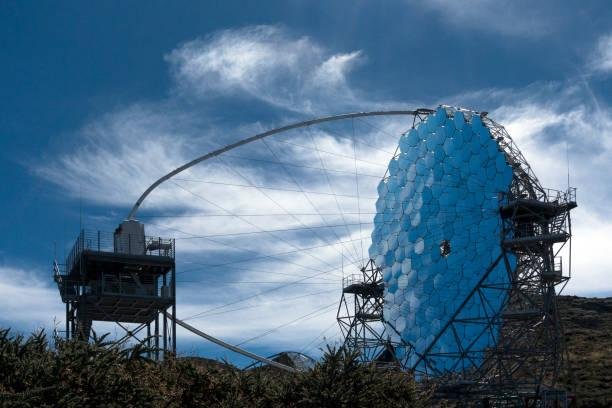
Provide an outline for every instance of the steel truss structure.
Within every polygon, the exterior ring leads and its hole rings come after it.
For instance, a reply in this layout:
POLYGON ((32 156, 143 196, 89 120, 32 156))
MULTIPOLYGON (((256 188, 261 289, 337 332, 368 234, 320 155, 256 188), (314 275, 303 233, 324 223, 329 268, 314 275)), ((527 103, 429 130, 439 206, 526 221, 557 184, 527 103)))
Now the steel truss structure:
POLYGON ((92 337, 92 326, 95 321, 111 322, 123 330, 124 335, 114 342, 117 347, 130 342, 147 346, 149 358, 160 359, 166 354, 176 352, 176 301, 174 241, 157 237, 132 236, 120 242, 116 235, 99 231, 93 232, 82 230, 64 264, 54 263, 54 279, 58 286, 62 301, 66 304, 65 338, 87 341, 92 337), (129 323, 138 325, 128 327, 129 323))
POLYGON ((375 264, 374 260, 370 260, 360 270, 361 274, 353 274, 343 278, 343 291, 337 314, 337 318, 344 340, 343 347, 353 350, 359 351, 361 362, 373 362, 379 366, 391 366, 402 367, 404 363, 395 350, 406 347, 400 343, 391 341, 383 321, 384 286, 381 269, 375 264))
MULTIPOLYGON (((445 323, 429 345, 417 356, 413 345, 402 340, 402 352, 391 359, 426 384, 434 383, 439 397, 497 405, 540 406, 567 406, 567 392, 554 389, 560 374, 568 363, 556 298, 572 275, 563 273, 560 251, 571 239, 571 224, 570 211, 577 206, 574 187, 564 192, 543 188, 522 154, 504 128, 481 113, 481 118, 505 154, 514 174, 510 192, 499 195, 499 210, 502 233, 500 240, 501 253, 483 273, 480 280, 445 323), (436 344, 443 337, 455 339, 457 351, 445 352, 434 352, 436 344), (508 278, 506 282, 494 282, 489 274, 500 263, 505 264, 508 278), (474 324, 480 333, 475 339, 463 339, 459 333, 459 327, 474 324), (486 300, 490 294, 501 292, 504 299, 503 306, 495 311, 486 300), (448 358, 455 362, 452 370, 441 370, 436 367, 435 359, 448 358), (494 339, 492 347, 477 349, 475 345, 482 335, 494 339), (408 364, 404 354, 416 355, 416 363, 408 364), (478 313, 469 312, 468 303, 477 304, 478 313), (517 266, 513 270, 508 259, 516 256, 517 266)), ((338 316, 338 320, 345 336, 345 346, 360 351, 365 362, 376 362, 398 347, 390 342, 383 314, 383 293, 381 272, 370 259, 359 282, 353 276, 345 280, 338 316), (346 299, 350 293, 354 298, 352 305, 346 299)))

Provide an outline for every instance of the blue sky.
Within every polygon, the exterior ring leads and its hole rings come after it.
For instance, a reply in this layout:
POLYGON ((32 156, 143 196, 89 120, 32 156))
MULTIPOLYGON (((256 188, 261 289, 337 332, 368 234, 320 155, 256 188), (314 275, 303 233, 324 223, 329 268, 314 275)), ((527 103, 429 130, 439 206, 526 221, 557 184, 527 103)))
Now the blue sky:
MULTIPOLYGON (((445 103, 482 110, 507 127, 545 186, 565 188, 567 175, 566 147, 569 152, 572 184, 578 187, 579 208, 574 215, 573 279, 566 292, 586 296, 612 295, 606 253, 612 243, 608 203, 612 196, 612 186, 605 178, 611 172, 612 134, 612 13, 606 2, 412 1, 383 2, 222 2, 214 5, 202 2, 102 2, 85 6, 80 2, 4 2, 0 7, 0 179, 0 229, 0 305, 4 310, 1 324, 26 331, 52 326, 53 317, 63 320, 62 307, 52 283, 50 266, 56 252, 60 259, 78 232, 81 212, 86 227, 111 231, 148 184, 168 170, 211 149, 270 127, 320 115, 372 109, 430 107, 445 103)), ((306 289, 299 287, 273 297, 256 297, 262 309, 250 315, 244 309, 193 323, 237 343, 321 308, 322 313, 250 344, 263 353, 281 348, 301 348, 322 333, 332 339, 334 310, 322 308, 339 297, 325 280, 306 289), (327 290, 325 296, 304 296, 293 304, 274 301, 327 290)), ((225 208, 271 212, 276 201, 296 213, 296 192, 275 196, 246 194, 239 188, 203 186, 192 180, 215 176, 227 182, 291 185, 297 177, 304 188, 342 188, 320 174, 301 170, 277 177, 271 166, 229 158, 238 173, 228 175, 223 168, 230 163, 215 163, 194 170, 183 180, 159 190, 143 208, 143 215, 165 215, 210 210, 200 197, 223 197, 225 208)), ((187 272, 178 316, 187 316, 260 292, 264 286, 230 285, 226 282, 251 281, 262 277, 225 270, 221 275, 200 271, 187 272)), ((271 157, 269 149, 293 163, 322 162, 325 169, 350 165, 331 159, 352 146, 330 135, 348 131, 340 125, 294 135, 293 141, 311 146, 310 150, 286 143, 253 147, 241 153, 249 157, 271 157), (312 145, 337 155, 312 151, 312 145)), ((180 216, 148 226, 148 231, 179 237, 179 269, 237 255, 224 244, 193 244, 188 235, 217 234, 233 227, 180 216)), ((393 148, 393 140, 373 135, 375 128, 399 136, 403 122, 357 122, 357 136, 378 145, 377 153, 393 148)), ((259 254, 282 247, 269 240, 231 241, 259 254)), ((181 351, 208 353, 209 349, 183 333, 181 351)), ((296 233, 282 239, 285 250, 311 242, 313 238, 296 233)), ((364 150, 359 153, 383 164, 389 157, 364 150)), ((347 245, 341 245, 329 254, 338 264, 347 245)), ((326 240, 343 236, 343 229, 326 230, 326 240)), ((320 202, 345 209, 349 203, 320 202)), ((274 229, 307 221, 294 219, 274 229)), ((288 273, 300 273, 284 266, 288 273)))

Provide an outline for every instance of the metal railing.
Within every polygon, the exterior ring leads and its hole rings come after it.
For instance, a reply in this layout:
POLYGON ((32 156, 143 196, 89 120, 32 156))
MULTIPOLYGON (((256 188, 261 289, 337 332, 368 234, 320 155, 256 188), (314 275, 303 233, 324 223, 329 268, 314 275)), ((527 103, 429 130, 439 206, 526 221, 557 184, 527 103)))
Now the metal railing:
POLYGON ((81 289, 78 281, 71 280, 66 268, 66 264, 60 264, 54 261, 53 266, 53 276, 58 288, 61 297, 64 302, 70 301, 76 299, 80 294, 81 289))
POLYGON ((360 284, 364 283, 364 279, 363 275, 359 274, 353 274, 343 277, 342 282, 344 288, 354 284, 360 284))
POLYGON ((82 230, 67 257, 65 263, 66 268, 69 272, 77 262, 83 252, 87 250, 96 252, 115 253, 121 253, 135 255, 162 256, 174 258, 175 254, 175 244, 173 239, 169 239, 158 237, 126 234, 120 235, 109 232, 82 230))
POLYGON ((567 220, 566 216, 557 216, 549 223, 544 224, 534 223, 530 223, 514 226, 511 231, 513 238, 543 237, 555 235, 562 235, 568 233, 567 220))
POLYGON ((542 188, 542 191, 536 191, 536 194, 538 201, 553 202, 564 204, 571 202, 576 202, 576 187, 569 187, 566 191, 562 191, 548 188, 542 188))
MULTIPOLYGON (((548 203, 567 204, 576 202, 576 187, 570 187, 565 191, 548 188, 535 189, 536 198, 537 201, 548 203)), ((510 192, 502 192, 501 194, 502 202, 507 203, 519 199, 531 199, 531 197, 517 195, 510 192)))
POLYGON ((157 279, 152 283, 137 283, 132 279, 125 277, 110 275, 104 275, 100 281, 90 281, 85 284, 77 280, 72 280, 63 268, 56 269, 54 264, 54 279, 60 292, 61 296, 64 301, 78 298, 81 295, 91 294, 100 295, 112 295, 148 297, 172 298, 171 288, 168 284, 164 285, 161 279, 157 279))

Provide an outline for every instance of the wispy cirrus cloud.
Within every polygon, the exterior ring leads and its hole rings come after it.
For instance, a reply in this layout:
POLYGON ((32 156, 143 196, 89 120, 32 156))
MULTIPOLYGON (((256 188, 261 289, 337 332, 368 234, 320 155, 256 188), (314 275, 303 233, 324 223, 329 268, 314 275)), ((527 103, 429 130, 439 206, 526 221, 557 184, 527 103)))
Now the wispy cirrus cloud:
POLYGON ((151 181, 180 164, 184 157, 182 153, 185 149, 186 133, 185 120, 166 111, 162 112, 151 106, 133 105, 127 108, 107 114, 88 123, 79 130, 77 135, 78 145, 71 154, 62 154, 53 160, 47 160, 32 166, 33 171, 39 176, 59 186, 73 195, 83 195, 88 201, 100 204, 128 205, 137 191, 142 190, 144 181, 151 181))
POLYGON ((612 73, 612 33, 609 33, 600 37, 597 43, 596 49, 592 52, 589 64, 591 71, 602 73, 612 73))
MULTIPOLYGON (((35 173, 72 193, 99 204, 125 205, 134 200, 136 192, 177 166, 208 150, 267 129, 275 125, 249 122, 205 126, 199 107, 185 102, 185 98, 197 98, 205 104, 216 98, 251 99, 273 111, 285 112, 293 117, 297 113, 308 114, 314 111, 349 109, 364 102, 356 99, 348 83, 350 70, 362 59, 360 51, 334 53, 307 37, 299 37, 278 26, 251 26, 239 29, 219 31, 207 37, 183 44, 166 56, 175 84, 169 100, 134 104, 108 113, 87 123, 75 133, 80 142, 74 154, 64 155, 32 166, 35 173)), ((197 169, 182 175, 193 176, 197 169)))
POLYGON ((559 22, 553 13, 554 9, 550 4, 521 1, 471 0, 458 2, 451 0, 432 0, 425 2, 417 2, 409 0, 410 7, 418 7, 436 13, 443 24, 461 30, 474 30, 514 37, 542 36, 553 32, 559 22))
POLYGON ((359 62, 362 56, 359 50, 346 53, 333 53, 306 37, 297 37, 279 26, 252 26, 234 30, 224 30, 205 38, 191 41, 179 47, 166 56, 179 90, 184 93, 201 98, 208 98, 221 96, 248 97, 266 102, 280 108, 306 113, 327 108, 332 99, 346 105, 354 102, 355 96, 348 83, 348 74, 359 62))

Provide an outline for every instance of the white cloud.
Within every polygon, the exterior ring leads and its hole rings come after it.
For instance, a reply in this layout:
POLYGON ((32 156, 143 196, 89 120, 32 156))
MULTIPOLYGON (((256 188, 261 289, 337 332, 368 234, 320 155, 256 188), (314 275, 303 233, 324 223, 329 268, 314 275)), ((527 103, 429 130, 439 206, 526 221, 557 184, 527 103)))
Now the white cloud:
POLYGON ((57 288, 51 285, 51 276, 49 271, 49 279, 44 281, 39 278, 41 274, 20 267, 10 266, 0 266, 0 307, 3 311, 2 326, 9 327, 19 331, 29 332, 38 328, 47 329, 48 335, 53 328, 53 323, 56 318, 58 325, 64 321, 64 308, 61 302, 57 288))
MULTIPOLYGON (((585 208, 576 210, 572 220, 573 224, 572 275, 567 291, 567 293, 600 296, 610 296, 612 292, 612 285, 610 277, 610 269, 608 251, 612 244, 612 223, 607 217, 588 210, 588 197, 578 203, 585 208)), ((569 259, 565 251, 564 256, 564 267, 567 273, 569 259)))
MULTIPOLYGON (((609 209, 608 203, 612 198, 612 186, 604 181, 606 175, 612 173, 612 163, 609 159, 612 155, 612 108, 593 100, 589 90, 582 86, 563 84, 534 84, 522 90, 492 90, 471 95, 489 106, 496 107, 488 116, 504 125, 519 147, 544 187, 563 190, 567 187, 568 153, 570 168, 570 184, 577 188, 578 208, 572 211, 573 239, 573 277, 567 288, 567 293, 582 295, 612 293, 612 281, 604 278, 610 273, 605 261, 605 248, 612 246, 612 222, 608 219, 609 209)), ((569 260, 567 248, 562 254, 567 273, 569 260)))
POLYGON ((173 125, 173 119, 182 124, 180 118, 142 106, 136 105, 123 110, 109 114, 86 125, 78 134, 78 147, 58 157, 50 158, 33 166, 36 174, 51 181, 75 196, 83 195, 87 200, 102 204, 126 205, 136 200, 137 194, 144 186, 180 164, 182 160, 181 152, 185 149, 184 142, 185 138, 184 131, 173 125))
POLYGON ((523 37, 543 35, 553 31, 557 23, 556 18, 552 14, 554 7, 540 7, 532 2, 518 1, 472 0, 463 1, 443 0, 431 0, 424 2, 409 1, 409 6, 428 9, 438 14, 443 25, 449 25, 461 30, 479 30, 509 36, 523 37))
MULTIPOLYGON (((246 302, 222 309, 213 311, 201 317, 186 322, 218 338, 237 344, 269 331, 274 330, 270 335, 246 343, 244 347, 248 349, 258 344, 272 343, 283 348, 293 349, 302 347, 317 334, 334 322, 337 309, 337 304, 341 290, 339 278, 336 285, 322 285, 302 286, 298 285, 292 290, 286 290, 276 294, 266 294, 246 302), (299 297, 309 293, 321 293, 313 296, 299 297), (304 316, 302 320, 296 320, 304 316)), ((179 305, 179 310, 184 317, 201 312, 203 309, 201 305, 194 304, 186 305, 179 305)), ((205 309, 211 309, 216 306, 208 304, 205 309)), ((232 286, 226 286, 225 290, 232 290, 232 286)))
POLYGON ((607 73, 612 72, 612 34, 608 34, 599 38, 596 50, 594 52, 591 57, 590 66, 593 71, 607 73))
POLYGON ((539 89, 534 85, 522 92, 508 93, 506 99, 498 101, 499 105, 490 115, 504 124, 524 152, 525 156, 544 183, 560 186, 567 184, 567 155, 569 151, 571 182, 579 186, 579 190, 592 210, 600 212, 605 208, 599 203, 601 199, 612 196, 612 189, 602 183, 597 182, 598 176, 612 170, 612 166, 608 159, 612 153, 612 108, 593 102, 587 90, 564 85, 553 88, 545 86, 539 89))
POLYGON ((311 80, 311 86, 315 88, 328 89, 332 89, 345 88, 347 85, 347 74, 361 55, 360 50, 346 54, 337 54, 330 57, 314 69, 311 80))
POLYGON ((235 30, 225 30, 206 38, 188 42, 170 53, 166 58, 170 63, 179 89, 186 93, 204 98, 221 95, 230 96, 246 96, 263 101, 281 108, 303 112, 319 111, 327 107, 331 97, 342 105, 349 105, 355 98, 347 82, 347 74, 359 60, 361 53, 357 51, 346 53, 333 54, 307 37, 294 38, 284 29, 274 26, 256 26, 235 30))

